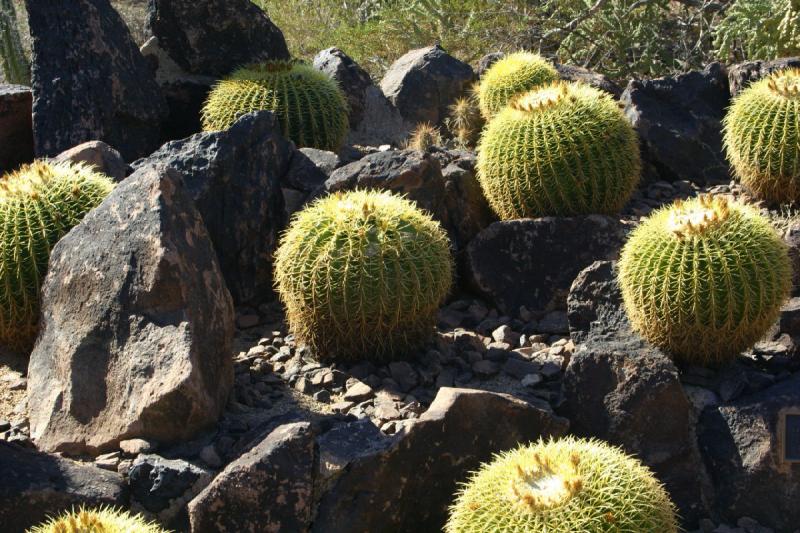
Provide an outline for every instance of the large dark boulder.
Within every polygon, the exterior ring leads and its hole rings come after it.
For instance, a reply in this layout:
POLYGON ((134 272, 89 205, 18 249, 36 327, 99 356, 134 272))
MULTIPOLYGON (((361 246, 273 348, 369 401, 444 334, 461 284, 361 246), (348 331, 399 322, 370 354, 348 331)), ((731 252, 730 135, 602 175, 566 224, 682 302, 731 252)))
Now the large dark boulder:
POLYGON ((623 307, 622 296, 617 284, 617 272, 616 263, 612 261, 596 261, 580 272, 571 285, 567 299, 567 314, 571 338, 576 345, 590 340, 606 340, 630 333, 631 328, 623 307))
POLYGON ((148 65, 136 46, 125 23, 107 0, 26 0, 33 52, 32 69, 34 147, 37 156, 53 156, 80 143, 92 140, 102 140, 115 147, 129 161, 147 154, 159 145, 161 122, 167 111, 163 96, 148 65))
POLYGON ((41 450, 94 454, 116 449, 120 441, 136 437, 169 443, 188 438, 217 421, 233 384, 232 351, 234 312, 208 233, 180 176, 173 170, 144 167, 117 186, 108 198, 55 246, 42 292, 41 330, 28 367, 28 398, 31 438, 41 450))
POLYGON ((191 195, 208 231, 227 285, 236 303, 242 303, 265 298, 272 293, 272 255, 277 244, 279 233, 285 226, 286 216, 280 180, 288 171, 296 150, 282 135, 273 113, 264 111, 243 116, 229 130, 196 134, 188 138, 167 143, 149 157, 132 164, 137 168, 153 165, 171 168, 183 173, 186 190, 191 195))
POLYGON ((313 67, 325 73, 335 80, 345 95, 349 105, 349 120, 351 129, 356 129, 364 118, 365 98, 365 92, 373 83, 368 73, 346 54, 336 47, 323 50, 316 55, 313 60, 313 67))
POLYGON ((0 174, 10 171, 23 163, 27 163, 33 160, 32 105, 32 94, 30 88, 18 85, 0 84, 0 174))
POLYGON ((775 71, 790 68, 800 68, 800 57, 791 57, 789 58, 781 58, 773 60, 763 60, 749 61, 729 66, 728 69, 728 79, 731 96, 735 96, 742 90, 752 83, 766 76, 775 71))

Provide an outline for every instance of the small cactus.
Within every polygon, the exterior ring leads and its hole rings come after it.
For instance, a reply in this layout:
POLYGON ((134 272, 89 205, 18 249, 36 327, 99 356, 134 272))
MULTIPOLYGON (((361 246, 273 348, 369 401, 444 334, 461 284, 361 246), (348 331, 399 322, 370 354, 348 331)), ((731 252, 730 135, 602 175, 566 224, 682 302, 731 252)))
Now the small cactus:
POLYGON ((305 64, 286 61, 271 61, 266 63, 250 65, 236 70, 230 77, 219 82, 211 91, 202 111, 202 122, 204 131, 215 131, 227 129, 242 115, 259 110, 268 110, 275 113, 285 136, 295 142, 298 147, 308 147, 336 151, 341 147, 349 130, 347 102, 337 83, 327 75, 305 64))
POLYGON ((486 197, 494 211, 503 219, 600 213, 617 213, 629 199, 639 181, 640 159, 637 136, 612 97, 599 90, 584 84, 560 82, 518 96, 488 124, 483 133, 478 149, 478 177, 486 197))
POLYGON ((300 342, 310 346, 320 359, 352 360, 363 358, 382 360, 403 354, 422 345, 432 336, 438 308, 450 289, 453 269, 448 238, 440 226, 411 202, 386 192, 371 192, 361 190, 326 196, 295 215, 276 253, 275 272, 277 288, 286 310, 290 328, 300 342))
POLYGON ((495 456, 491 463, 483 465, 460 490, 452 507, 445 531, 451 533, 602 533, 617 532, 640 533, 677 533, 678 529, 674 507, 663 487, 645 466, 619 449, 596 440, 585 440, 568 437, 560 440, 540 441, 495 456))
POLYGON ((724 120, 724 144, 729 159, 742 183, 759 197, 774 203, 787 203, 800 201, 800 69, 787 69, 773 74, 752 84, 735 98, 724 120))
POLYGON ((66 512, 40 525, 29 529, 27 533, 169 533, 153 522, 149 522, 140 516, 131 514, 123 510, 118 510, 111 507, 103 507, 94 510, 82 508, 66 512))
POLYGON ((30 349, 36 334, 39 311, 39 292, 46 273, 50 253, 55 244, 92 209, 101 203, 113 188, 113 181, 82 164, 56 163, 38 161, 0 178, 0 343, 12 349, 24 351, 30 349))
POLYGON ((679 201, 655 212, 634 231, 622 251, 619 268, 619 279, 626 311, 635 329, 654 345, 665 350, 679 361, 702 366, 727 362, 762 338, 778 317, 781 306, 790 289, 792 273, 787 247, 766 218, 750 207, 719 197, 704 196, 683 202, 679 201))
POLYGON ((449 114, 445 121, 446 127, 461 148, 470 148, 476 146, 480 136, 480 133, 484 125, 484 120, 479 107, 477 92, 473 92, 472 94, 456 99, 449 109, 449 114))
POLYGON ((509 55, 499 60, 492 65, 483 76, 478 90, 481 112, 486 119, 490 119, 502 110, 511 100, 515 96, 529 91, 538 87, 547 85, 559 79, 558 73, 552 64, 537 54, 526 52, 518 52, 509 55))
POLYGON ((436 127, 429 123, 421 123, 415 128, 407 142, 407 148, 415 150, 427 151, 434 147, 442 147, 444 143, 440 130, 436 127))

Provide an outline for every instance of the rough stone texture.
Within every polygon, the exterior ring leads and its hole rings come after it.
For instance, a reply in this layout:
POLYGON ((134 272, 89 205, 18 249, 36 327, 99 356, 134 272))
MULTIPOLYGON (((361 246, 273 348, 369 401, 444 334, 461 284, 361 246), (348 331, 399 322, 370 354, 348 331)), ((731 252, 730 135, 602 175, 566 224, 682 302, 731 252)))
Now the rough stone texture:
POLYGON ((384 94, 398 109, 404 120, 410 125, 426 122, 436 125, 442 125, 444 120, 448 115, 448 108, 454 100, 463 94, 475 78, 471 67, 449 55, 438 45, 409 51, 392 64, 382 80, 380 87, 384 94))
POLYGON ((475 70, 476 77, 481 78, 492 65, 504 57, 505 57, 505 53, 501 52, 493 52, 485 55, 480 59, 475 70))
POLYGON ((312 516, 312 496, 315 461, 315 446, 313 433, 308 422, 299 422, 280 426, 269 434, 266 438, 228 466, 188 505, 192 533, 217 533, 306 531, 312 516))
POLYGON ((109 197, 56 245, 50 258, 50 272, 42 290, 41 331, 28 368, 28 391, 31 437, 41 450, 96 454, 115 450, 122 439, 139 438, 168 442, 191 438, 197 431, 214 423, 225 404, 233 383, 232 348, 234 313, 231 298, 226 288, 206 229, 177 172, 144 167, 116 187, 109 197))
POLYGON ((364 118, 365 96, 366 89, 374 85, 368 73, 340 49, 333 47, 321 51, 313 58, 313 67, 327 74, 336 81, 346 96, 349 106, 349 117, 351 129, 356 129, 364 118))
POLYGON ((55 161, 69 161, 75 163, 79 162, 88 164, 111 178, 116 182, 122 181, 127 175, 130 169, 121 156, 119 152, 107 144, 101 141, 88 141, 65 151, 55 157, 55 161))
POLYGON ((43 522, 46 518, 78 506, 125 505, 128 499, 127 487, 120 475, 92 466, 83 465, 57 456, 40 453, 0 441, 0 498, 0 521, 3 531, 18 532, 43 522))
POLYGON ((571 339, 577 344, 590 340, 607 340, 621 334, 630 332, 630 325, 624 310, 621 294, 618 288, 616 263, 611 261, 596 261, 580 272, 573 282, 567 298, 567 312, 571 339))
POLYGON ((701 414, 698 431, 701 448, 716 489, 716 511, 727 521, 743 516, 751 517, 780 533, 793 533, 800 523, 800 506, 796 505, 800 497, 800 463, 782 463, 779 422, 782 411, 791 409, 800 414, 800 373, 795 375, 761 392, 727 405, 709 407, 701 414))
POLYGON ((410 129, 409 125, 405 123, 398 109, 384 94, 377 86, 369 86, 365 92, 364 117, 359 125, 350 131, 346 141, 351 144, 375 146, 385 144, 399 146, 407 139, 410 129))
POLYGON ((26 0, 33 52, 32 68, 34 145, 37 156, 53 156, 85 141, 102 140, 113 146, 129 161, 150 153, 159 143, 161 121, 166 114, 166 106, 161 92, 145 60, 134 43, 126 25, 107 0, 53 0, 49 2, 26 0))
POLYGON ((763 60, 750 61, 728 66, 728 79, 731 96, 735 96, 743 89, 753 82, 758 80, 777 70, 781 70, 787 68, 796 68, 800 67, 800 57, 791 57, 765 61, 763 60))
POLYGON ((470 284, 504 313, 514 316, 518 315, 521 306, 536 312, 565 308, 566 293, 579 271, 598 259, 615 259, 625 238, 625 227, 617 219, 599 215, 576 217, 549 217, 495 222, 478 234, 468 245, 466 258, 470 284))
POLYGON ((288 171, 291 159, 298 154, 290 143, 282 137, 276 120, 270 112, 258 112, 243 116, 228 131, 200 133, 186 139, 167 143, 148 158, 134 163, 135 168, 152 165, 166 166, 182 173, 187 191, 192 197, 209 233, 228 288, 237 304, 265 298, 272 293, 272 255, 277 243, 279 232, 285 227, 286 219, 283 196, 280 189, 280 180, 288 171))
POLYGON ((790 223, 784 230, 782 236, 789 248, 789 253, 793 267, 793 277, 792 275, 793 287, 792 292, 794 296, 800 295, 800 222, 796 221, 790 223))
MULTIPOLYGON (((459 483, 467 479, 469 473, 496 453, 541 437, 560 436, 566 432, 568 421, 508 395, 474 390, 442 388, 428 410, 402 434, 389 438, 376 450, 366 450, 351 460, 330 483, 321 498, 312 531, 331 533, 359 531, 441 531, 447 517, 447 510, 459 483)), ((324 454, 325 449, 321 444, 319 453, 324 454)))
POLYGON ((604 75, 579 66, 562 64, 555 65, 561 79, 569 81, 585 83, 596 88, 607 92, 616 98, 620 97, 623 91, 621 87, 604 75))
POLYGON ((186 522, 186 503, 210 483, 213 476, 210 471, 182 459, 166 459, 156 454, 141 454, 135 460, 128 473, 128 480, 131 492, 131 499, 148 511, 157 514, 163 523, 182 519, 186 522), (178 518, 183 513, 183 517, 178 518))
POLYGON ((718 63, 712 63, 702 71, 695 71, 673 77, 668 77, 649 80, 634 80, 630 82, 621 97, 627 118, 637 130, 642 142, 645 164, 654 168, 658 175, 650 178, 668 181, 687 180, 700 184, 729 182, 730 170, 722 148, 721 121, 729 104, 730 96, 725 68, 718 63))
POLYGON ((474 153, 466 153, 444 166, 442 173, 444 184, 445 202, 448 214, 447 220, 450 234, 457 251, 463 251, 471 240, 482 230, 498 219, 487 202, 476 176, 476 159, 474 153))
POLYGON ((15 168, 20 164, 32 161, 33 157, 32 109, 32 94, 30 88, 18 85, 0 84, 0 174, 4 173, 15 168))
POLYGON ((223 76, 242 64, 268 59, 289 59, 289 54, 283 34, 269 19, 263 11, 248 0, 151 0, 149 5, 148 24, 154 36, 158 38, 160 46, 175 63, 188 73, 209 76, 223 76))

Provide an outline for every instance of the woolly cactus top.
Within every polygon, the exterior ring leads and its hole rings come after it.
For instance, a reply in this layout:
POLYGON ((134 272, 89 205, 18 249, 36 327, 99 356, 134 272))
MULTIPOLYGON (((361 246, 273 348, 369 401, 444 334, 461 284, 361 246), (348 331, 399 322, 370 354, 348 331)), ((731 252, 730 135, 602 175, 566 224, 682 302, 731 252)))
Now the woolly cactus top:
POLYGON ((508 102, 516 95, 552 82, 558 79, 558 73, 552 64, 537 54, 526 52, 518 52, 509 55, 495 62, 484 75, 479 88, 480 106, 482 113, 486 118, 490 118, 503 109, 508 102))
POLYGON ((66 512, 59 516, 52 519, 45 523, 30 529, 28 533, 168 533, 154 522, 148 521, 137 515, 133 515, 125 511, 107 507, 103 507, 98 509, 92 510, 82 508, 66 512))

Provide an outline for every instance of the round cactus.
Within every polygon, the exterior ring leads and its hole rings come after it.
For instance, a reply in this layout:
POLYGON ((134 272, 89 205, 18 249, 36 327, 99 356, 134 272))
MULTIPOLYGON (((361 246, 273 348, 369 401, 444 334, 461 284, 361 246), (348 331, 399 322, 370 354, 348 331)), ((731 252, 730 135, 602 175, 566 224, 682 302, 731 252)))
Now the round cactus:
POLYGON ((576 533, 626 532, 631 533, 676 533, 678 529, 674 507, 664 489, 647 468, 618 449, 596 440, 581 440, 569 437, 560 440, 540 441, 496 456, 492 462, 483 466, 458 493, 445 528, 447 533, 576 533))
POLYGON ((558 80, 559 76, 557 71, 551 63, 537 54, 526 52, 517 52, 509 55, 495 62, 485 73, 479 86, 478 92, 481 112, 485 118, 490 119, 504 108, 514 96, 551 83, 558 80))
POLYGON ((56 163, 38 161, 0 179, 0 344, 16 350, 29 350, 37 331, 40 286, 46 274, 50 252, 59 239, 80 222, 86 213, 98 205, 113 188, 113 181, 82 164, 56 163))
POLYGON ((447 236, 438 224, 409 201, 386 192, 353 191, 324 197, 295 215, 278 248, 275 266, 276 285, 286 309, 290 328, 299 340, 312 348, 320 358, 341 360, 367 358, 378 360, 390 358, 421 346, 433 335, 438 307, 450 289, 452 278, 452 261, 447 236))
POLYGON ((81 509, 66 512, 44 523, 29 530, 28 533, 168 533, 154 522, 149 522, 137 515, 133 515, 123 510, 119 510, 109 507, 103 507, 95 510, 81 508, 81 509))
POLYGON ((434 147, 440 147, 444 145, 444 141, 440 129, 429 123, 421 123, 415 128, 407 142, 407 148, 422 151, 427 151, 434 147))
POLYGON ((767 220, 752 208, 720 197, 705 196, 667 206, 655 212, 634 231, 622 252, 619 267, 619 278, 626 311, 635 329, 653 344, 665 350, 677 360, 699 365, 717 365, 730 360, 759 340, 776 320, 790 288, 792 273, 787 247, 767 220))
POLYGON ((776 203, 800 201, 800 69, 789 69, 775 73, 754 83, 735 98, 724 120, 724 145, 729 159, 743 184, 763 199, 776 203))
POLYGON ((292 140, 299 147, 310 147, 334 151, 340 148, 349 130, 347 104, 344 96, 335 81, 325 74, 305 64, 283 61, 273 61, 262 64, 255 64, 238 69, 228 78, 219 82, 210 92, 202 112, 203 129, 207 131, 227 130, 241 115, 260 110, 268 110, 275 113, 285 137, 292 140))
POLYGON ((518 96, 488 124, 480 141, 478 159, 478 177, 487 200, 501 218, 508 219, 557 215, 567 215, 617 212, 624 206, 638 183, 640 171, 640 156, 636 134, 611 96, 588 85, 556 81, 549 86, 518 96))

